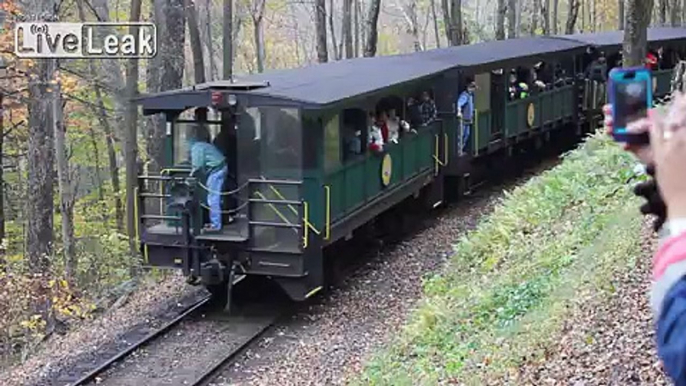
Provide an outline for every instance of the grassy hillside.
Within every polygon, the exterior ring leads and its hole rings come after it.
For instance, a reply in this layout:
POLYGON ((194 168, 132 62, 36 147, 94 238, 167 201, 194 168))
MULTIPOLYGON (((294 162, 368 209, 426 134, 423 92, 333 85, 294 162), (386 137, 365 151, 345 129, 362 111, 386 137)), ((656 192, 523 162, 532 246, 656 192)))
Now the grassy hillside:
POLYGON ((476 230, 457 242, 454 255, 444 272, 426 281, 424 299, 394 342, 371 360, 354 384, 391 385, 432 385, 456 382, 477 385, 486 384, 493 376, 505 377, 525 360, 541 355, 561 324, 578 294, 591 292, 597 296, 605 296, 613 292, 612 278, 620 272, 631 268, 639 254, 641 220, 638 211, 638 202, 626 182, 632 175, 636 161, 603 135, 597 135, 566 156, 560 165, 507 194, 493 214, 482 221, 476 230))

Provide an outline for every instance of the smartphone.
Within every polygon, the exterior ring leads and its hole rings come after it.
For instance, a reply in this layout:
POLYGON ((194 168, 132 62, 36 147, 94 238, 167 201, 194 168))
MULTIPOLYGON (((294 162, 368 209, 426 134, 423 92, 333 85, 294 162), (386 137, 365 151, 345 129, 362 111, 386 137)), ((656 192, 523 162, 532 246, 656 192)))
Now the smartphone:
POLYGON ((631 144, 649 144, 649 133, 633 134, 626 132, 627 126, 632 122, 647 116, 648 111, 652 106, 652 75, 650 70, 646 68, 615 68, 610 71, 609 78, 609 95, 613 113, 613 137, 616 141, 631 144))

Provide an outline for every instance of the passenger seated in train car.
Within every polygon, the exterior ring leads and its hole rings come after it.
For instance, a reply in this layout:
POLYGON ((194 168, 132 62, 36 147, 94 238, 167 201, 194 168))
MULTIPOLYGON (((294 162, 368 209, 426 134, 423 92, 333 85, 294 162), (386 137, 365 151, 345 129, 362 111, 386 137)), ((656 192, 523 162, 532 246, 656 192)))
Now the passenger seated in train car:
POLYGON ((544 62, 539 62, 533 66, 531 74, 536 91, 544 91, 548 89, 550 84, 552 83, 549 75, 548 74, 548 68, 544 62))
POLYGON ((436 105, 433 99, 428 91, 423 91, 421 99, 420 110, 422 117, 422 125, 428 125, 437 119, 437 110, 436 105))
POLYGON ((510 100, 526 99, 529 95, 529 87, 527 83, 521 73, 521 72, 516 69, 512 69, 510 73, 510 81, 509 92, 510 100))
POLYGON ((661 48, 663 51, 661 62, 660 69, 673 69, 678 61, 678 53, 674 49, 668 48, 661 48))
POLYGON ((379 123, 376 116, 371 112, 369 112, 368 125, 368 147, 372 152, 379 153, 383 152, 385 143, 384 138, 382 131, 382 127, 379 123))
POLYGON ((344 123, 343 128, 343 136, 345 147, 344 154, 344 158, 346 161, 351 159, 362 154, 362 143, 361 139, 362 131, 358 129, 351 124, 344 123))
POLYGON ((395 108, 390 108, 387 112, 387 117, 386 122, 388 129, 388 142, 398 144, 402 133, 409 133, 411 129, 409 123, 401 119, 397 116, 395 108))
POLYGON ((456 104, 457 116, 461 123, 460 128, 460 133, 459 137, 461 141, 459 148, 461 154, 467 151, 468 147, 469 139, 473 123, 475 111, 474 96, 477 87, 475 82, 471 80, 464 91, 459 96, 456 104))
POLYGON ((555 67, 554 74, 554 87, 562 87, 573 82, 573 81, 568 75, 566 71, 562 66, 562 65, 558 63, 555 67))
POLYGON ((193 128, 193 132, 189 139, 189 145, 191 152, 191 177, 201 171, 206 176, 207 196, 207 203, 210 209, 210 223, 205 226, 205 231, 219 231, 222 227, 221 194, 224 182, 228 173, 225 157, 219 149, 210 143, 210 135, 207 127, 203 124, 196 124, 193 128))
POLYGON ((410 124, 411 128, 416 129, 423 125, 422 115, 420 109, 420 105, 414 97, 411 96, 407 98, 406 119, 410 124))
POLYGON ((366 131, 364 127, 366 124, 366 114, 361 109, 348 109, 343 111, 343 130, 344 152, 344 160, 347 161, 363 154, 364 152, 363 145, 363 136, 366 131))
POLYGON ((606 83, 607 79, 608 71, 606 59, 604 53, 600 53, 591 63, 586 70, 585 77, 590 80, 602 83, 606 83))
POLYGON ((652 71, 657 70, 659 67, 659 57, 657 51, 653 50, 649 50, 646 56, 645 61, 645 66, 652 71))

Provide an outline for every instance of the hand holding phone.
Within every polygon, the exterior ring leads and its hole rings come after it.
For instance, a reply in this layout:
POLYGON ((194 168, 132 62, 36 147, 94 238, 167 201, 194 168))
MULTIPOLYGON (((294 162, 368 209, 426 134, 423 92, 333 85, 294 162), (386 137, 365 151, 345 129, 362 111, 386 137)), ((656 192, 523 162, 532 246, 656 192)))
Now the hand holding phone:
POLYGON ((614 139, 619 142, 637 145, 649 144, 649 136, 648 132, 634 133, 627 131, 627 126, 631 123, 643 118, 647 117, 648 111, 652 106, 652 76, 650 70, 643 68, 613 68, 610 73, 610 102, 612 106, 613 128, 612 134, 614 139))

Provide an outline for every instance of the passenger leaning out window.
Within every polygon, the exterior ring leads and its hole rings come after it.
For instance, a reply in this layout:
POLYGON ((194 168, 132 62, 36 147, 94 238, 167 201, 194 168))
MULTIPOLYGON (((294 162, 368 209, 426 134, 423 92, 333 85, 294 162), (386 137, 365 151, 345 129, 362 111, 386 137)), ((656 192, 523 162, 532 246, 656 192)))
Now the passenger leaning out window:
POLYGON ((383 152, 384 148, 384 140, 381 126, 375 118, 371 112, 369 118, 368 141, 368 146, 371 151, 377 153, 383 152))
POLYGON ((388 117, 386 122, 388 128, 389 142, 394 143, 398 143, 400 138, 401 131, 405 133, 410 132, 410 125, 405 121, 400 119, 396 114, 396 110, 392 108, 388 110, 388 117))
POLYGON ((407 119, 409 122, 411 127, 415 129, 423 125, 421 110, 420 112, 420 106, 415 98, 409 97, 407 100, 407 119))
POLYGON ((436 106, 434 101, 431 97, 428 91, 422 92, 422 101, 420 106, 420 110, 422 117, 422 124, 427 125, 434 121, 437 117, 437 111, 436 106))

